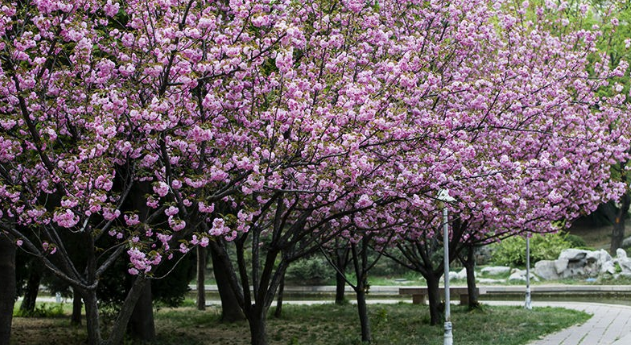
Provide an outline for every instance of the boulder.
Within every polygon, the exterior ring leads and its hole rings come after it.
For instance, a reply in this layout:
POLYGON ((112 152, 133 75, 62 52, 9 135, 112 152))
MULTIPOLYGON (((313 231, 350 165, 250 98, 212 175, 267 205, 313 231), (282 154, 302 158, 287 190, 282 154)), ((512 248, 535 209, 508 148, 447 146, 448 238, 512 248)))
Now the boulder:
POLYGON ((523 276, 520 272, 517 272, 513 273, 509 276, 508 281, 513 281, 511 282, 518 281, 526 281, 526 278, 524 273, 523 276))
POLYGON ((510 267, 506 266, 488 266, 490 267, 486 267, 481 270, 481 273, 491 275, 497 275, 506 274, 510 272, 510 267))
POLYGON ((567 259, 559 259, 552 261, 554 262, 554 266, 557 274, 561 276, 562 274, 563 276, 563 272, 567 270, 569 264, 569 260, 567 259))
POLYGON ((457 274, 457 278, 455 279, 460 279, 465 280, 467 279, 467 275, 466 268, 464 268, 459 272, 457 274))
POLYGON ((612 275, 616 273, 615 265, 612 259, 603 263, 600 269, 600 273, 607 273, 612 274, 612 275))
POLYGON ((545 280, 555 280, 560 278, 557 268, 556 260, 542 260, 535 263, 535 274, 545 280))
POLYGON ((594 262, 599 264, 600 265, 601 265, 608 261, 612 261, 613 259, 609 253, 606 250, 602 249, 601 250, 589 252, 588 253, 586 257, 587 262, 590 263, 594 262))
POLYGON ((627 276, 627 275, 631 275, 631 259, 628 258, 625 250, 621 248, 618 248, 616 252, 616 257, 617 255, 616 261, 619 265, 621 269, 621 274, 627 276))
POLYGON ((622 248, 618 248, 616 251, 616 258, 619 259, 627 259, 627 255, 626 251, 622 248))
POLYGON ((566 259, 569 261, 580 261, 585 259, 590 251, 586 250, 578 249, 565 249, 560 254, 558 259, 566 259))
MULTIPOLYGON (((526 270, 522 270, 514 269, 508 279, 508 281, 526 281, 526 270)), ((534 281, 539 281, 539 279, 532 273, 530 273, 530 279, 534 281)))

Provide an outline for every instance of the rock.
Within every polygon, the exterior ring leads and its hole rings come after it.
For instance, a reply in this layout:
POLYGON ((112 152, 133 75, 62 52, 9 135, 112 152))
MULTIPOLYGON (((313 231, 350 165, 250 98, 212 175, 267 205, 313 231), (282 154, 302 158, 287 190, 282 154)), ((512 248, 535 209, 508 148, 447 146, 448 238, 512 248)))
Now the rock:
POLYGON ((627 247, 631 247, 631 237, 628 237, 624 239, 622 243, 622 247, 626 248, 627 247))
POLYGON ((627 259, 627 254, 625 250, 621 248, 618 248, 616 251, 616 258, 619 259, 627 259))
MULTIPOLYGON (((511 281, 526 281, 526 270, 514 270, 512 274, 509 276, 508 280, 511 281)), ((530 273, 530 279, 534 281, 539 281, 539 279, 532 273, 530 273)))
POLYGON ((457 272, 450 271, 449 274, 449 279, 451 280, 460 279, 457 272))
POLYGON ((621 274, 625 275, 631 275, 631 259, 628 258, 625 250, 621 248, 618 248, 616 252, 617 257, 615 261, 618 263, 622 271, 621 274))
POLYGON ((557 268, 556 260, 542 260, 535 263, 535 274, 545 280, 553 280, 561 278, 558 273, 557 268))
POLYGON ((504 266, 488 266, 490 267, 486 267, 481 270, 481 273, 491 275, 497 275, 506 274, 510 272, 510 267, 504 266))
POLYGON ((509 276, 508 281, 526 281, 525 273, 523 276, 521 273, 522 272, 516 272, 514 273, 513 273, 509 276))
POLYGON ((611 260, 603 263, 602 265, 599 273, 608 273, 613 275, 616 271, 615 266, 613 260, 611 260))
POLYGON ((588 263, 593 262, 595 262, 601 265, 606 262, 608 261, 612 261, 613 260, 611 256, 608 252, 603 249, 602 249, 598 251, 588 252, 586 259, 588 263))
POLYGON ((460 279, 465 280, 467 279, 467 275, 466 268, 464 268, 459 272, 457 274, 457 278, 455 279, 460 279))
POLYGON ((579 249, 564 249, 559 256, 559 259, 566 259, 569 261, 579 261, 585 259, 587 255, 590 251, 579 249))
POLYGON ((558 275, 562 275, 564 271, 568 268, 569 260, 567 259, 558 259, 553 261, 556 272, 558 275))

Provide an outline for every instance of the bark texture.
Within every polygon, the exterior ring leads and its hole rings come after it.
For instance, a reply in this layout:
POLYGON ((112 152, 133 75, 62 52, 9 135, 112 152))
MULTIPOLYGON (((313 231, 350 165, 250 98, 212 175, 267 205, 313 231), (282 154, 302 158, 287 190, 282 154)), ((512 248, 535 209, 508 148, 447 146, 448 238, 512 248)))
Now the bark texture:
POLYGON ((217 251, 211 248, 211 256, 213 263, 213 270, 217 284, 222 306, 222 321, 230 323, 245 320, 245 317, 234 291, 230 285, 228 274, 219 263, 217 251))
POLYGON ((129 324, 129 330, 131 337, 143 343, 148 343, 152 342, 156 339, 156 335, 153 312, 151 282, 149 279, 145 284, 133 310, 129 324))
POLYGON ((206 310, 206 303, 205 280, 206 258, 206 251, 204 247, 198 246, 196 250, 197 252, 197 310, 206 310))
POLYGON ((14 245, 11 240, 4 235, 0 233, 0 281, 2 282, 0 285, 0 345, 8 345, 10 341, 13 310, 16 296, 16 268, 15 264, 16 250, 14 245))
POLYGON ((39 288, 43 274, 43 265, 36 259, 32 259, 34 260, 30 260, 30 265, 29 276, 27 282, 26 290, 24 292, 24 297, 22 301, 20 306, 20 310, 24 312, 32 312, 35 310, 37 295, 38 297, 39 288))

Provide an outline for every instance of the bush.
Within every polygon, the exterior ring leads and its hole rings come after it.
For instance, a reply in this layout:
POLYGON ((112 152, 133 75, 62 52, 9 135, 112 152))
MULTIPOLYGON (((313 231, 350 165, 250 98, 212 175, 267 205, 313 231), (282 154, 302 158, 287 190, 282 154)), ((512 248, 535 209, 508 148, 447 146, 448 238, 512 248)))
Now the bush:
MULTIPOLYGON (((531 264, 541 260, 556 260, 563 249, 575 247, 576 239, 569 240, 566 233, 559 232, 554 234, 534 234, 530 240, 530 252, 531 264)), ((499 243, 492 245, 495 247, 492 258, 494 264, 510 266, 522 266, 526 264, 526 241, 525 237, 519 236, 515 236, 506 239, 499 243)))
POLYGON ((334 270, 330 267, 328 263, 324 258, 316 257, 307 258, 299 260, 293 263, 288 267, 285 278, 288 281, 300 284, 311 285, 317 285, 322 284, 334 277, 334 270))
POLYGON ((589 249, 589 248, 585 240, 581 237, 576 235, 568 234, 565 239, 569 242, 571 248, 589 249))
POLYGON ((50 304, 43 303, 41 304, 37 304, 33 311, 26 311, 19 309, 14 312, 14 316, 19 317, 47 318, 48 317, 64 317, 63 304, 50 304))

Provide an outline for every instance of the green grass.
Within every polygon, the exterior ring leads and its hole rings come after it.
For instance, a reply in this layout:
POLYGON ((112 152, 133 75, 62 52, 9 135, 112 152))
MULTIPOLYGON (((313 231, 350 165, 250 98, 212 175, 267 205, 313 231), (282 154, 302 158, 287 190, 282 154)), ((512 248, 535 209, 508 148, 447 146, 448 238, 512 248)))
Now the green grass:
POLYGON ((56 303, 36 302, 35 309, 31 312, 25 312, 20 309, 20 303, 14 303, 13 316, 16 317, 37 317, 41 318, 46 317, 62 317, 71 312, 72 308, 72 304, 64 303, 56 303))
MULTIPOLYGON (((452 315, 454 343, 474 345, 512 345, 525 344, 544 335, 587 320, 590 316, 581 312, 556 308, 536 308, 530 312, 520 307, 498 307, 484 306, 479 310, 469 311, 465 307, 453 306, 452 315)), ((270 344, 277 345, 295 344, 325 345, 353 345, 361 343, 356 307, 350 304, 342 306, 327 304, 307 306, 284 305, 284 315, 279 319, 271 317, 268 322, 268 335, 270 344)), ((246 322, 228 324, 220 322, 218 308, 199 311, 191 307, 178 308, 162 308, 156 312, 155 317, 158 340, 155 344, 202 345, 237 345, 249 343, 249 329, 246 322)), ((393 345, 421 344, 438 345, 443 343, 443 325, 430 326, 428 307, 402 303, 391 305, 368 305, 372 328, 373 345, 386 344, 393 345)), ((85 327, 71 327, 67 319, 53 318, 29 318, 15 317, 14 322, 14 335, 13 344, 30 344, 35 343, 43 345, 63 343, 68 345, 81 344, 85 341, 85 327)), ((124 344, 135 344, 130 340, 126 340, 124 344)))
MULTIPOLYGON (((504 344, 511 345, 524 344, 544 334, 553 332, 588 319, 588 314, 556 308, 545 308, 529 311, 516 307, 487 307, 469 312, 465 307, 453 306, 452 319, 454 330, 454 343, 477 345, 504 344)), ((270 333, 274 333, 282 324, 284 331, 284 340, 296 338, 300 341, 296 344, 359 344, 359 328, 357 324, 356 306, 350 305, 346 306, 320 305, 307 307, 295 306, 289 307, 281 325, 276 319, 270 321, 270 333), (312 323, 307 333, 291 331, 296 329, 296 325, 312 323)), ((443 344, 443 325, 429 326, 429 314, 427 308, 408 304, 369 306, 373 334, 373 344, 443 344)))

